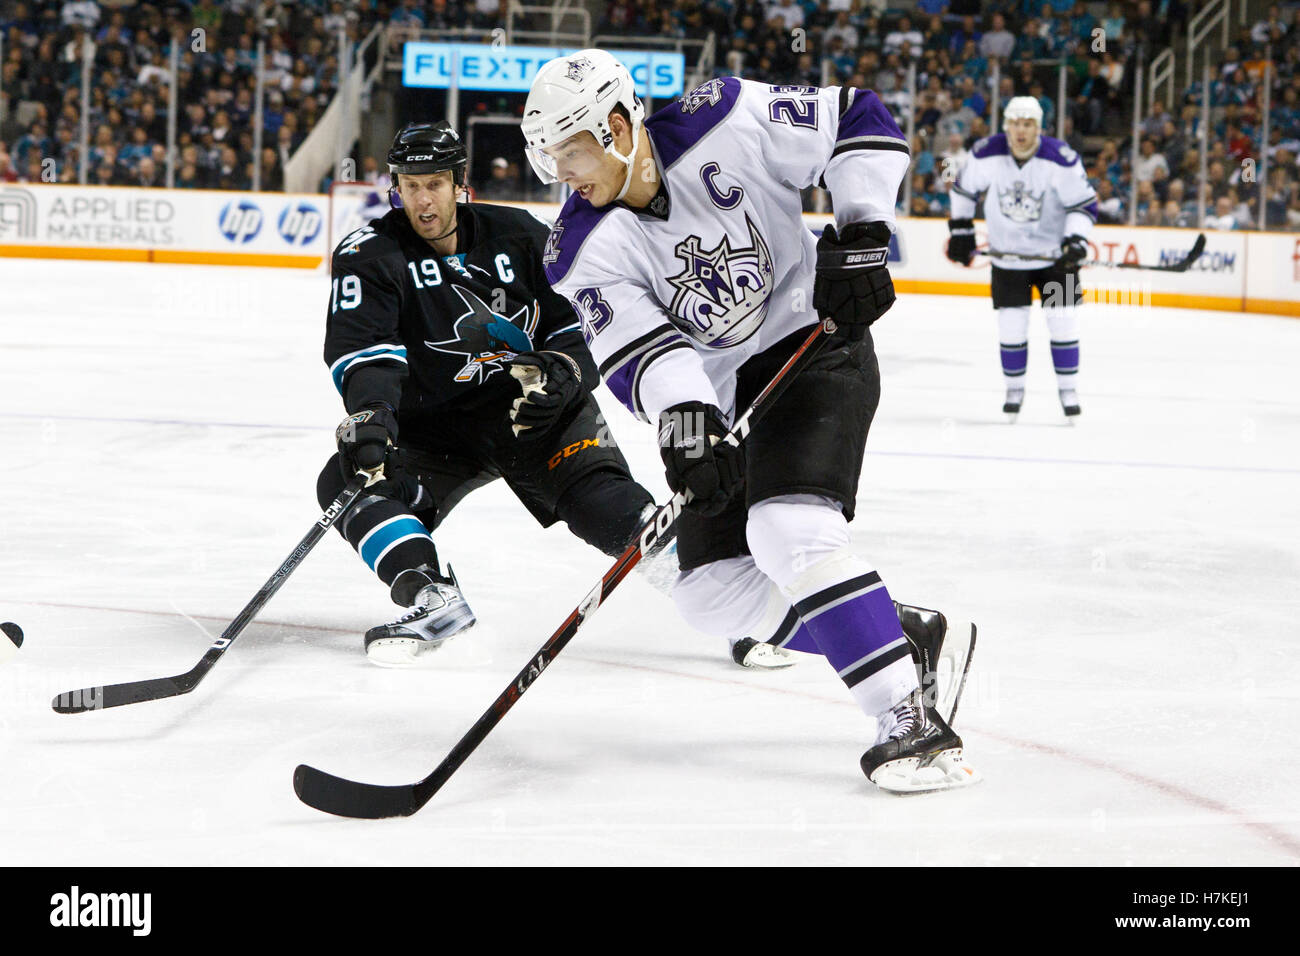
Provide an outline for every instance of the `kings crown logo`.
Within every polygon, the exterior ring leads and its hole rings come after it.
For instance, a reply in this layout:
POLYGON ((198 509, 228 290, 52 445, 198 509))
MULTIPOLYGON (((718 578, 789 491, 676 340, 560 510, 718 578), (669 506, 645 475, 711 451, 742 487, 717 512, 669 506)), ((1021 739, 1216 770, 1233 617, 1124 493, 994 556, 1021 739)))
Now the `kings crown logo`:
POLYGON ((713 249, 703 249, 700 237, 691 235, 674 248, 675 255, 687 263, 679 274, 667 279, 676 291, 669 307, 677 327, 704 344, 719 348, 734 346, 749 338, 761 325, 765 317, 773 279, 772 259, 763 238, 750 219, 745 216, 751 246, 733 249, 726 234, 713 249))
POLYGON ((592 62, 587 57, 581 57, 567 61, 566 77, 575 82, 581 82, 588 71, 593 68, 592 62))
POLYGON ((1012 221, 1021 223, 1038 221, 1040 219, 1045 191, 1036 196, 1028 191, 1024 182, 1016 181, 1009 190, 998 190, 999 207, 1003 216, 1012 221))
POLYGON ((689 114, 693 114, 706 105, 711 107, 720 102, 724 88, 722 79, 712 79, 694 89, 682 97, 681 102, 682 111, 689 114))

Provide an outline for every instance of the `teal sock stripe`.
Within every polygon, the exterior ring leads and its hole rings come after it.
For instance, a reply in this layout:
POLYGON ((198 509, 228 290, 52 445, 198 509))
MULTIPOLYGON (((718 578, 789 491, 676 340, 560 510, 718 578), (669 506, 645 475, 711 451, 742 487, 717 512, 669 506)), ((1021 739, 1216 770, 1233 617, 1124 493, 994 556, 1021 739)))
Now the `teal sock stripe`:
POLYGON ((372 570, 377 570, 377 564, 384 553, 401 541, 409 538, 420 537, 431 540, 426 527, 417 519, 408 515, 402 515, 383 523, 370 532, 360 543, 358 547, 359 554, 372 570))

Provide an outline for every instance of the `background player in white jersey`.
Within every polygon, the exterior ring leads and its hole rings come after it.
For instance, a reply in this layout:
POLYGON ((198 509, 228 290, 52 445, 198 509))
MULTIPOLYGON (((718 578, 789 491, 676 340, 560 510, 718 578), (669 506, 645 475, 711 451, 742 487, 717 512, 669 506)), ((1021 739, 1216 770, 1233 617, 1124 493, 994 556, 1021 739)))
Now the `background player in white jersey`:
POLYGON ((998 318, 1002 368, 1007 386, 1004 410, 1014 422, 1023 401, 1032 290, 1038 288, 1049 329, 1060 401, 1067 417, 1080 415, 1076 382, 1079 364, 1079 266, 1088 256, 1087 241, 1097 217, 1097 198, 1085 175, 1080 158, 1065 142, 1041 134, 1042 108, 1034 97, 1014 97, 1005 110, 1005 131, 977 142, 951 191, 950 237, 947 252, 950 260, 968 266, 975 253, 973 218, 980 194, 986 194, 984 206, 992 264, 991 295, 998 318), (1044 267, 1042 259, 1053 255, 1057 260, 1044 267))
POLYGON ((909 162, 906 141, 877 96, 865 90, 764 85, 735 78, 713 79, 646 120, 627 70, 607 52, 589 49, 545 64, 533 82, 522 121, 531 163, 545 182, 564 181, 574 190, 554 225, 544 258, 550 283, 576 304, 591 351, 611 391, 641 419, 658 424, 669 486, 695 495, 677 523, 681 574, 673 596, 683 616, 702 630, 727 636, 776 634, 780 643, 822 653, 835 668, 864 712, 876 720, 876 740, 861 760, 865 774, 884 789, 915 791, 965 785, 977 778, 962 761, 962 741, 922 696, 908 641, 880 575, 848 547, 867 430, 879 399, 879 372, 868 326, 892 306, 895 292, 886 266, 898 188, 909 162), (721 441, 732 415, 748 406, 819 320, 814 309, 842 329, 773 402, 741 448, 721 441), (836 221, 816 243, 803 222, 799 190, 816 182, 827 186, 835 199, 836 221))

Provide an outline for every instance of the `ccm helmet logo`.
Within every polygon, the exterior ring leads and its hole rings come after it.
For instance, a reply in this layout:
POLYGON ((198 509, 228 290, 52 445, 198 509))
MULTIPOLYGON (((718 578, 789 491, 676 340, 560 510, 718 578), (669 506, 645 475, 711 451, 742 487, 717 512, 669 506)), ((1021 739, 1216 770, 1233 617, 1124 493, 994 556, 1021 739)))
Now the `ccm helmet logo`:
POLYGON ((418 155, 407 157, 405 162, 431 161, 435 158, 432 154, 427 154, 425 155, 418 155))

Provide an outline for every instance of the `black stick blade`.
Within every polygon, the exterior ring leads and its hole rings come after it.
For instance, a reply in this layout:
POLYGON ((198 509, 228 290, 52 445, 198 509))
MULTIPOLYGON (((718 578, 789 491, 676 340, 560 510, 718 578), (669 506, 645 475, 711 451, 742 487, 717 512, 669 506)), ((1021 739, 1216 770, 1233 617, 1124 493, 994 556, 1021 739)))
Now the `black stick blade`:
POLYGON ((59 714, 76 714, 146 701, 178 696, 192 690, 194 684, 183 682, 176 678, 158 678, 141 681, 111 685, 85 688, 61 693, 52 700, 52 709, 59 714))
POLYGON ((1194 242, 1193 246, 1186 257, 1179 265, 1179 271, 1185 271, 1193 264, 1197 261, 1203 252, 1206 245, 1206 237, 1204 233, 1200 233, 1194 242))
POLYGON ((13 644, 14 648, 21 648, 24 640, 24 632, 18 624, 11 622, 0 623, 0 632, 13 644))
POLYGON ((307 765, 299 765, 294 772, 293 782, 295 793, 302 802, 316 809, 339 816, 366 819, 375 819, 413 815, 424 803, 418 800, 415 785, 382 786, 356 782, 329 774, 307 765))

